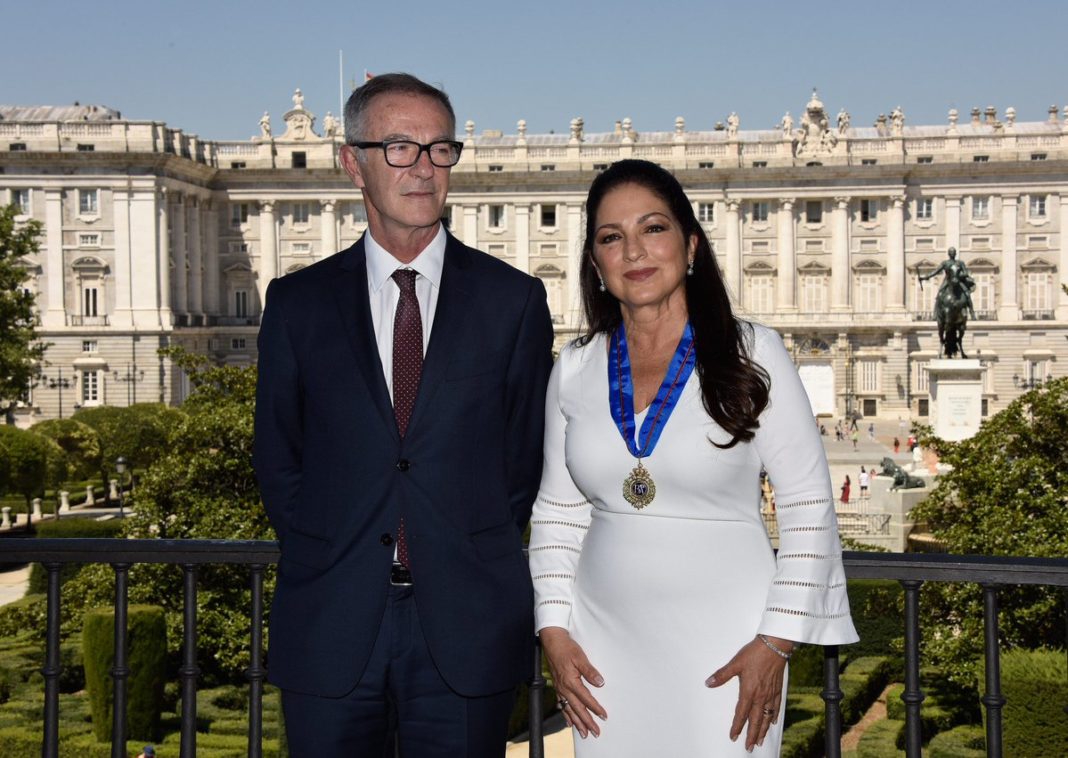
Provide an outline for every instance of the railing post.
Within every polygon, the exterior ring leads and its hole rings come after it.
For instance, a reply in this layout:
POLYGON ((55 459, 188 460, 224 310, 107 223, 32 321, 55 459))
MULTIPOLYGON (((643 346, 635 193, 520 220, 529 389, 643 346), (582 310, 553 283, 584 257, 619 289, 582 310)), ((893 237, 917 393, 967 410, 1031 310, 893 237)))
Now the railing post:
POLYGON ((114 663, 112 668, 113 686, 113 705, 112 758, 126 758, 127 726, 126 718, 128 669, 127 664, 127 633, 128 581, 129 563, 115 563, 111 566, 115 572, 114 663))
POLYGON ((183 664, 179 671, 182 699, 180 758, 196 758, 196 719, 197 711, 196 696, 199 671, 197 664, 197 569, 196 564, 183 564, 183 601, 184 605, 183 632, 183 664))
POLYGON ((998 586, 993 584, 983 584, 984 606, 985 687, 986 691, 982 699, 987 713, 986 736, 988 758, 1001 758, 1003 746, 1002 731, 1002 709, 1006 701, 1001 692, 1000 669, 1000 656, 998 626, 998 599, 997 594, 998 586))
POLYGON ((58 681, 62 668, 60 661, 60 563, 48 562, 43 565, 47 572, 46 661, 42 671, 45 681, 44 733, 42 748, 42 758, 58 758, 58 728, 59 714, 58 681))
POLYGON ((905 688, 901 696, 906 712, 906 754, 908 758, 922 758, 921 705, 925 698, 920 688, 919 670, 920 666, 919 594, 923 581, 904 579, 901 583, 905 593, 905 688))
POLYGON ((841 758, 842 719, 840 703, 844 696, 840 688, 839 671, 839 654, 837 645, 827 645, 823 647, 824 655, 824 688, 820 693, 825 702, 825 758, 841 758))
POLYGON ((535 637, 534 658, 534 671, 530 682, 528 694, 529 700, 528 712, 529 716, 529 758, 544 758, 544 745, 543 724, 544 716, 542 706, 544 690, 547 682, 542 673, 542 651, 539 637, 535 637))
POLYGON ((263 684, 266 674, 262 661, 263 617, 263 583, 265 566, 261 564, 250 564, 251 598, 250 665, 246 674, 250 684, 248 752, 249 758, 262 758, 262 702, 263 684))

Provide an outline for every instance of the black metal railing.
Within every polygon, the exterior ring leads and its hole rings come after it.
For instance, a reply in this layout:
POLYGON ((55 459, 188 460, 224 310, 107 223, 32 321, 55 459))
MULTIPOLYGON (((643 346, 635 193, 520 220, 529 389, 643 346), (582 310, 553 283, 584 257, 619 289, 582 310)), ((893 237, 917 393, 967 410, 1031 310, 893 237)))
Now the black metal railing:
MULTIPOLYGON (((128 571, 136 563, 172 564, 183 570, 184 622, 182 664, 179 671, 182 700, 180 756, 190 758, 196 754, 196 693, 198 676, 196 618, 197 570, 204 564, 247 565, 251 590, 249 687, 248 756, 262 756, 262 700, 266 671, 263 659, 264 572, 278 560, 278 543, 265 541, 79 539, 0 539, 0 563, 41 562, 47 573, 47 621, 44 675, 45 693, 42 757, 58 757, 59 730, 60 624, 60 566, 69 563, 108 563, 115 572, 115 657, 112 672, 114 699, 112 757, 123 756, 126 742, 127 618, 128 571)), ((906 756, 920 758, 922 742, 920 709, 925 697, 920 682, 919 592, 925 581, 981 584, 984 594, 985 691, 980 699, 986 710, 987 756, 1002 758, 1002 711, 1005 701, 1001 691, 998 628, 998 591, 1003 586, 1038 585, 1068 587, 1068 559, 1015 558, 934 554, 896 554, 848 552, 843 559, 849 579, 890 579, 902 583, 905 595, 905 668, 906 756)), ((840 708, 839 652, 837 646, 824 646, 825 755, 829 758, 841 757, 842 722, 840 708)), ((541 650, 536 648, 530 685, 530 758, 544 758, 542 696, 547 683, 543 676, 541 650)))

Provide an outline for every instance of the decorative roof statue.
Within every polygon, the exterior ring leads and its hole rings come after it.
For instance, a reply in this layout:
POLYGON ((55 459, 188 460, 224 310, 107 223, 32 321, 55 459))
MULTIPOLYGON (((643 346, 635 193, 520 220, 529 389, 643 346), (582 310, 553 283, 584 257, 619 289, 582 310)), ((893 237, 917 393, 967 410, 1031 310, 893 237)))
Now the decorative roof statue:
POLYGON ((850 128, 851 116, 844 108, 839 111, 837 118, 837 124, 838 134, 843 135, 850 128))
POLYGON ((304 98, 301 91, 298 87, 294 92, 293 99, 294 107, 285 113, 284 118, 286 125, 286 131, 281 140, 303 141, 316 136, 313 130, 315 118, 314 114, 304 108, 304 98))
POLYGON ((332 116, 331 112, 328 111, 323 120, 323 133, 325 138, 333 138, 338 136, 340 124, 338 119, 332 116))
POLYGON ((736 112, 731 112, 727 119, 727 133, 728 139, 732 139, 736 137, 740 124, 740 118, 736 112))
POLYGON ((956 108, 951 108, 948 113, 949 126, 947 129, 947 133, 952 134, 958 133, 958 127, 959 113, 956 108))
POLYGON ((261 137, 264 139, 271 139, 271 128, 269 112, 265 111, 259 121, 259 125, 261 132, 261 137))
POLYGON ((819 99, 817 92, 814 88, 812 95, 801 118, 794 151, 796 158, 807 158, 830 155, 838 141, 837 134, 829 128, 829 119, 823 104, 819 99))
POLYGON ((780 127, 784 138, 788 138, 792 136, 794 120, 789 111, 787 111, 780 122, 780 127))
POLYGON ((297 88, 294 93, 292 97, 293 102, 295 110, 299 110, 304 109, 304 97, 300 88, 297 88))
POLYGON ((892 136, 899 137, 903 136, 904 131, 905 117, 903 111, 900 106, 896 106, 892 111, 890 115, 891 127, 892 136))

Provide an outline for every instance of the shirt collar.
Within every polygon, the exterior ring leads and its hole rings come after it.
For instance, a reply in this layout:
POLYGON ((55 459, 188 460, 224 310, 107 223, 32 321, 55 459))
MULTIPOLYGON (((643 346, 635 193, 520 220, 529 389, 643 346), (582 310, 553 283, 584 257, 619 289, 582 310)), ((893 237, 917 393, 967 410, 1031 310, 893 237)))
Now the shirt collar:
POLYGON ((439 225, 438 232, 432 240, 417 256, 410 264, 403 264, 378 243, 373 237, 369 229, 365 233, 364 242, 367 264, 368 280, 374 291, 378 292, 397 269, 410 268, 429 280, 434 288, 440 287, 447 236, 443 225, 439 225))

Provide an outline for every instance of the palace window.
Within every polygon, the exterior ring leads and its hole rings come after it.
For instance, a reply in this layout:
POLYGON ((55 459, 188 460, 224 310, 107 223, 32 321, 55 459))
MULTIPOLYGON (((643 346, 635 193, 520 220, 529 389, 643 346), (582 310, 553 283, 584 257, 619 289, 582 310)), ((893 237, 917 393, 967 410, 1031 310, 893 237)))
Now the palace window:
POLYGON ((979 314, 994 312, 997 308, 995 295, 996 291, 996 278, 994 272, 977 272, 973 270, 972 275, 976 287, 972 295, 974 310, 979 314))
POLYGON ((234 290, 234 316, 240 318, 247 318, 249 314, 249 291, 243 290, 234 290))
POLYGON ((81 372, 81 383, 82 387, 81 398, 83 406, 92 406, 99 405, 101 401, 101 370, 85 370, 81 372))
POLYGON ((295 169, 303 169, 307 168, 307 154, 303 151, 294 151, 291 156, 291 166, 295 169))
POLYGON ((752 161, 752 168, 763 168, 767 167, 767 161, 752 161))
POLYGON ((878 392, 880 389, 880 375, 881 361, 868 359, 858 359, 856 363, 857 379, 857 387, 859 392, 878 392))
POLYGON ((82 215, 98 215, 99 211, 99 190, 95 189, 82 189, 78 191, 79 203, 79 213, 82 215))
POLYGON ((877 220, 878 206, 878 201, 875 199, 862 199, 860 202, 860 220, 863 222, 873 222, 877 220))
POLYGON ((488 167, 488 171, 492 173, 497 172, 503 172, 503 168, 504 168, 502 164, 490 164, 488 167))
POLYGON ((913 360, 913 389, 914 393, 925 393, 929 391, 928 360, 913 360))
POLYGON ((929 164, 933 163, 933 156, 919 156, 916 160, 917 164, 929 164))
POLYGON ((86 286, 82 288, 82 316, 95 317, 99 315, 98 304, 98 297, 99 291, 96 286, 86 286))
POLYGON ((550 172, 555 171, 555 164, 540 164, 540 171, 545 172, 550 172))
POLYGON ((759 273, 751 273, 746 277, 747 297, 747 310, 753 313, 769 314, 775 311, 775 277, 769 272, 761 272, 759 273))
POLYGON ((819 274, 801 274, 800 279, 801 311, 808 313, 817 313, 826 312, 828 308, 828 300, 827 296, 828 286, 827 276, 819 272, 819 274))
POLYGON ((83 233, 78 235, 79 247, 91 247, 96 248, 100 246, 100 233, 83 233))
POLYGON ((872 166, 877 165, 877 159, 869 158, 867 159, 861 159, 861 166, 872 166))
POLYGON ((26 151, 27 147, 26 143, 9 143, 9 150, 13 152, 17 152, 26 151))
POLYGON ((768 219, 768 203, 764 201, 751 202, 751 222, 756 223, 765 223, 768 219))
POLYGON ((854 310, 859 313, 877 313, 883 310, 882 302, 883 280, 882 273, 872 272, 857 274, 857 302, 854 310))
POLYGON ((366 206, 361 202, 352 203, 352 215, 353 223, 366 223, 367 219, 366 206))
POLYGON ((1032 153, 1030 157, 1031 161, 1043 161, 1047 159, 1047 153, 1032 153))
POLYGON ((973 155, 973 162, 980 163, 985 162, 989 162, 989 155, 973 155))
POLYGON ((230 168, 234 170, 239 170, 247 168, 247 163, 244 161, 231 161, 230 168))
POLYGON ((29 215, 31 211, 30 200, 30 189, 20 188, 11 190, 11 204, 15 206, 17 211, 18 215, 29 215))
POLYGON ((231 350, 246 350, 246 338, 242 337, 236 337, 231 339, 231 350))
POLYGON ((714 223, 715 217, 715 204, 713 203, 701 202, 703 203, 698 203, 698 218, 701 223, 714 223))
POLYGON ((98 350, 98 342, 95 340, 82 340, 82 353, 96 353, 98 350))
POLYGON ((292 242, 292 253, 296 255, 307 255, 311 253, 311 242, 292 242))
POLYGON ((540 226, 547 228, 555 228, 557 224, 557 206, 554 204, 541 204, 540 209, 540 226))
POLYGON ((311 203, 291 203, 292 224, 308 224, 311 216, 311 203))
POLYGON ((1029 201, 1029 218, 1046 218, 1046 213, 1047 195, 1031 195, 1029 201))
POLYGON ((977 196, 972 198, 971 203, 971 216, 973 220, 988 220, 990 217, 990 200, 989 196, 977 196))
POLYGON ((1024 310, 1034 313, 1044 313, 1050 310, 1052 306, 1052 274, 1049 270, 1028 271, 1024 274, 1025 296, 1024 310))
POLYGON ((249 215, 249 203, 233 203, 230 207, 231 211, 230 226, 235 228, 248 223, 249 215))
POLYGON ((924 318, 933 318, 934 305, 934 301, 938 288, 938 284, 935 280, 925 283, 919 281, 918 275, 929 273, 929 270, 917 270, 916 274, 912 278, 912 292, 913 310, 919 314, 924 318))
POLYGON ((95 152, 95 145, 92 144, 80 143, 77 146, 77 152, 95 152))
POLYGON ((807 201, 805 209, 806 218, 806 222, 812 224, 822 223, 823 217, 823 205, 821 201, 807 201))
POLYGON ((504 205, 496 204, 488 205, 488 214, 487 227, 493 229, 500 229, 504 227, 505 209, 504 205))
POLYGON ((919 219, 928 220, 933 219, 934 213, 934 202, 932 198, 919 198, 916 202, 916 218, 919 219))
POLYGON ((698 163, 698 169, 714 169, 715 163, 711 161, 702 161, 698 163))

